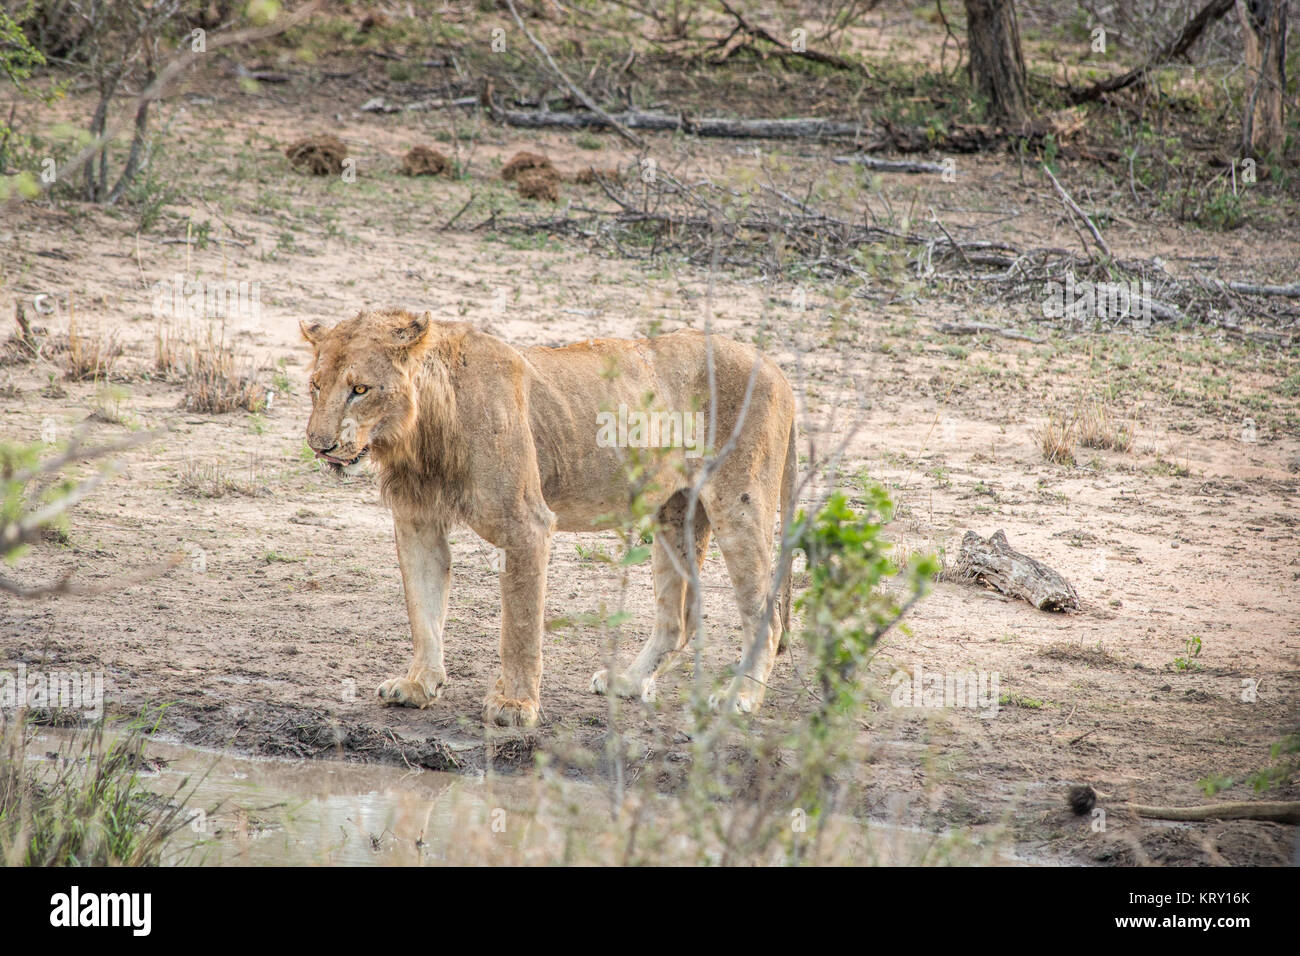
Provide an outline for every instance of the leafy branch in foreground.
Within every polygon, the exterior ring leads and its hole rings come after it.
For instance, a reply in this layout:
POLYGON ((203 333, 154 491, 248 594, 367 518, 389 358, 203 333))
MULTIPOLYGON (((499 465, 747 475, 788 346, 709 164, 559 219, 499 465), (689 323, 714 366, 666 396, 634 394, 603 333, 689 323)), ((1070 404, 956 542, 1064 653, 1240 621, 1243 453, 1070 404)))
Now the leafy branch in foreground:
MULTIPOLYGON (((1285 735, 1270 746, 1269 764, 1245 776, 1244 781, 1258 794, 1288 784, 1300 770, 1300 729, 1285 735)), ((1208 796, 1213 796, 1219 792, 1230 788, 1238 781, 1216 774, 1201 780, 1199 784, 1208 796)))
POLYGON ((800 512, 794 531, 798 545, 806 552, 810 584, 795 606, 803 615, 803 634, 811 656, 821 695, 820 707, 813 716, 813 727, 825 727, 837 715, 852 715, 860 702, 858 674, 879 641, 927 591, 929 583, 940 570, 933 555, 916 559, 900 570, 887 554, 892 545, 882 537, 883 526, 892 518, 893 506, 885 489, 872 484, 866 488, 867 511, 856 513, 843 491, 831 494, 822 510, 812 517, 800 512), (905 598, 902 603, 882 587, 884 581, 905 571, 905 598))
MULTIPOLYGON (((902 569, 888 555, 892 545, 882 536, 894 509, 885 489, 873 485, 865 488, 866 507, 856 510, 843 490, 832 492, 812 514, 801 510, 784 539, 806 553, 809 584, 794 608, 802 613, 800 633, 807 657, 793 664, 806 685, 811 705, 806 715, 792 723, 750 724, 736 737, 700 733, 685 800, 688 830, 698 847, 718 846, 714 862, 755 861, 801 863, 817 860, 841 837, 855 829, 844 816, 861 781, 862 727, 875 693, 865 669, 878 643, 929 590, 929 582, 940 569, 933 555, 913 559, 902 569), (885 587, 890 578, 901 579, 901 587, 885 587)), ((734 718, 719 723, 731 727, 734 718)))
MULTIPOLYGON (((118 452, 138 446, 158 436, 159 432, 140 433, 119 441, 88 447, 83 445, 85 429, 74 434, 63 451, 45 460, 40 461, 41 443, 19 444, 0 442, 0 556, 6 564, 12 564, 49 529, 62 527, 68 511, 98 487, 119 466, 112 461, 94 475, 79 481, 60 476, 72 463, 106 459, 118 452)), ((175 566, 183 557, 177 554, 163 564, 136 574, 115 578, 106 583, 90 586, 74 584, 71 572, 54 582, 33 587, 25 587, 0 574, 0 590, 26 598, 62 593, 96 594, 137 583, 175 566)))

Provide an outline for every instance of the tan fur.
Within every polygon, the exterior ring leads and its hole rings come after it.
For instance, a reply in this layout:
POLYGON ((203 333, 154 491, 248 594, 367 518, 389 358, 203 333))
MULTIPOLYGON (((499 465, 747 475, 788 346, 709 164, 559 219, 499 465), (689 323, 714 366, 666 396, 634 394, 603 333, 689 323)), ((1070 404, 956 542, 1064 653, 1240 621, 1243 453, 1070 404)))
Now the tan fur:
POLYGON ((794 397, 778 367, 745 344, 688 330, 645 340, 593 340, 561 348, 517 349, 464 323, 445 323, 395 310, 362 313, 331 328, 303 324, 303 335, 316 347, 308 444, 334 467, 351 471, 367 453, 378 467, 384 499, 392 509, 415 657, 405 677, 388 679, 377 690, 384 703, 424 707, 439 697, 446 682, 442 636, 450 582, 449 527, 462 522, 503 552, 501 674, 484 701, 484 720, 509 725, 536 723, 540 706, 542 621, 550 540, 555 531, 594 531, 622 524, 636 494, 657 513, 652 559, 657 622, 646 644, 629 668, 611 678, 603 669, 592 676, 591 690, 654 699, 655 683, 695 631, 694 604, 684 569, 688 560, 701 564, 714 534, 731 577, 752 664, 714 704, 730 699, 745 713, 759 706, 789 614, 789 575, 781 584, 778 613, 769 627, 762 624, 776 515, 788 521, 794 485, 794 397), (681 447, 639 449, 603 446, 597 441, 599 415, 619 408, 710 415, 709 354, 715 379, 716 446, 721 447, 734 430, 753 373, 753 394, 734 449, 701 491, 692 548, 685 539, 686 490, 710 456, 694 457, 681 447), (645 469, 634 488, 629 464, 635 461, 645 469), (760 630, 765 632, 762 646, 751 646, 760 630))

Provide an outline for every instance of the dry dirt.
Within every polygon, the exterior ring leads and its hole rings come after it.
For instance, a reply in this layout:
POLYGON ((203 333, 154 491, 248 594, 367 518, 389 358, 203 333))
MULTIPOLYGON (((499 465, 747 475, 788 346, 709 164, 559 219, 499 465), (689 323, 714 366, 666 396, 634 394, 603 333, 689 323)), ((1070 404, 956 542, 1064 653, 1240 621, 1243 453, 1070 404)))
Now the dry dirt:
MULTIPOLYGON (((1140 824, 1113 813, 1103 833, 1063 809, 1067 785, 1088 781, 1114 801, 1204 803, 1197 781, 1215 773, 1238 780, 1268 762, 1268 746, 1298 723, 1300 451, 1295 400, 1279 387, 1298 370, 1294 354, 1226 342, 1206 332, 1053 336, 1047 344, 936 335, 931 322, 974 318, 1024 326, 1038 306, 909 291, 859 299, 835 322, 822 289, 810 288, 804 316, 790 310, 791 287, 692 268, 648 268, 561 240, 463 229, 486 218, 485 207, 442 231, 471 194, 517 203, 496 170, 521 148, 548 154, 564 174, 633 159, 609 136, 597 156, 567 135, 523 135, 484 126, 475 145, 444 144, 471 172, 467 180, 399 176, 400 156, 441 127, 439 117, 321 116, 360 160, 355 184, 291 172, 283 147, 315 130, 278 96, 249 97, 196 85, 171 128, 168 162, 182 193, 155 235, 138 235, 131 214, 72 205, 26 207, 3 225, 1 315, 45 292, 59 312, 32 318, 55 334, 67 331, 69 298, 80 326, 115 331, 123 344, 121 422, 91 422, 96 439, 166 425, 172 432, 128 457, 124 470, 73 513, 66 543, 43 542, 10 571, 29 584, 73 571, 89 582, 147 566, 178 550, 188 554, 181 568, 116 594, 22 602, 0 597, 0 667, 104 669, 110 712, 167 704, 161 727, 185 740, 268 754, 407 762, 440 768, 529 768, 535 750, 560 739, 599 748, 608 711, 586 686, 605 653, 601 631, 572 624, 547 633, 542 726, 534 733, 487 733, 478 721, 481 697, 496 672, 497 593, 489 548, 466 530, 455 535, 446 696, 427 711, 382 709, 372 697, 379 681, 404 672, 411 652, 389 519, 371 477, 337 480, 303 455, 307 400, 299 319, 336 320, 364 306, 400 305, 471 321, 522 346, 701 325, 710 302, 716 330, 741 338, 767 328, 804 404, 803 424, 823 447, 857 424, 842 473, 884 481, 903 505, 890 533, 907 549, 955 548, 963 532, 1005 530, 1013 546, 1055 567, 1078 587, 1083 612, 1060 617, 962 585, 941 582, 881 651, 872 671, 883 685, 895 670, 998 672, 1007 702, 992 720, 970 711, 890 708, 886 696, 861 732, 870 767, 853 809, 912 825, 1005 831, 1015 849, 1050 860, 1109 863, 1280 864, 1294 853, 1295 828, 1263 823, 1140 824), (265 415, 197 415, 180 408, 180 386, 153 376, 152 283, 179 275, 260 282, 261 319, 228 327, 231 338, 270 371, 282 362, 288 385, 265 415), (1045 464, 1032 435, 1047 413, 1096 394, 1137 427, 1131 452, 1079 450, 1079 467, 1045 464), (1242 400, 1271 395, 1252 444, 1242 440, 1242 400), (187 218, 247 244, 184 242, 187 218), (228 478, 219 497, 196 494, 185 475, 228 478), (1195 635, 1204 648, 1190 671, 1172 666, 1195 635), (1243 681, 1258 682, 1255 702, 1243 701, 1243 681)), ((1019 241, 1072 245, 1077 240, 1049 191, 1003 156, 963 157, 957 185, 893 174, 881 181, 895 206, 933 207, 951 228, 983 227, 1019 241)), ((1115 251, 1214 260, 1225 274, 1295 281, 1300 244, 1282 228, 1213 233, 1117 218, 1107 233, 1115 251)), ((55 363, 15 363, 0 368, 0 432, 6 440, 35 441, 51 421, 62 438, 94 412, 103 385, 63 381, 55 363)), ((615 546, 611 537, 557 535, 551 557, 547 620, 602 613, 615 598, 616 571, 577 550, 615 546)), ((769 163, 824 171, 834 147, 700 144, 663 138, 655 143, 681 170, 740 175, 769 163)), ((719 674, 737 653, 736 618, 716 552, 706 566, 709 674, 719 674)), ((799 643, 778 663, 761 724, 804 708, 799 643)), ((661 682, 661 715, 626 711, 632 738, 676 721, 692 682, 689 665, 661 682)), ((649 570, 632 574, 626 646, 638 644, 652 618, 649 570)), ((564 182, 559 202, 600 204, 600 189, 564 182)), ((1220 798, 1250 798, 1240 782, 1220 798)))

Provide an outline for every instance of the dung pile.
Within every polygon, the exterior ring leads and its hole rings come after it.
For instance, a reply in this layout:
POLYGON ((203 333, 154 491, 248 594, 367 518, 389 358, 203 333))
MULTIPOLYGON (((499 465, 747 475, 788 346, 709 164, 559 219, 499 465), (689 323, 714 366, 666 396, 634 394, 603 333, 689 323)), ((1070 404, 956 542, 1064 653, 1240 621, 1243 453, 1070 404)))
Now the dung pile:
POLYGON ((448 157, 439 151, 428 147, 418 145, 411 148, 405 155, 402 162, 402 172, 408 176, 435 176, 448 174, 451 170, 451 163, 448 157))
POLYGON ((346 145, 335 136, 328 134, 309 136, 298 140, 286 149, 286 156, 294 168, 315 175, 340 175, 343 170, 343 164, 348 154, 346 145))
POLYGON ((517 191, 522 198, 543 200, 554 202, 558 200, 558 191, 559 177, 554 169, 546 168, 523 170, 517 177, 517 191))
POLYGON ((554 202, 558 199, 559 174, 547 156, 524 151, 515 154, 502 169, 501 175, 504 180, 516 182, 518 193, 522 198, 543 200, 554 202))
POLYGON ((622 182, 622 175, 616 167, 597 168, 593 166, 587 166, 573 176, 573 183, 586 185, 596 183, 598 178, 611 182, 622 182))
POLYGON ((555 169, 549 158, 543 155, 526 151, 519 151, 505 165, 501 171, 501 178, 506 181, 515 181, 522 172, 530 170, 548 170, 555 174, 555 169))

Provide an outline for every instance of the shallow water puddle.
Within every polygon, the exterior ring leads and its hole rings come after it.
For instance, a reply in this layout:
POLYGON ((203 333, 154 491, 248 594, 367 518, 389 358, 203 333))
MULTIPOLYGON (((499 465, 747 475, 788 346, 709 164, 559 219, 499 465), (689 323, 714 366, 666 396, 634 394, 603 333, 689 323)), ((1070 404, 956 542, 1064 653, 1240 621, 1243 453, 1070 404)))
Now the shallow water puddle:
MULTIPOLYGON (((536 775, 478 776, 325 760, 289 760, 228 755, 150 737, 145 752, 147 767, 140 775, 145 788, 169 800, 179 792, 192 816, 189 826, 171 838, 167 862, 213 865, 380 865, 618 863, 626 858, 627 828, 612 828, 608 794, 597 785, 569 780, 549 782, 536 775)), ((1024 864, 1029 861, 963 833, 936 834, 874 821, 866 828, 846 819, 833 824, 824 841, 843 845, 834 862, 881 864, 958 863, 1024 864)), ((638 862, 689 863, 718 862, 718 854, 701 855, 687 836, 680 802, 664 797, 644 812, 638 862)), ((68 735, 47 729, 34 737, 27 752, 33 755, 59 750, 68 735)))

